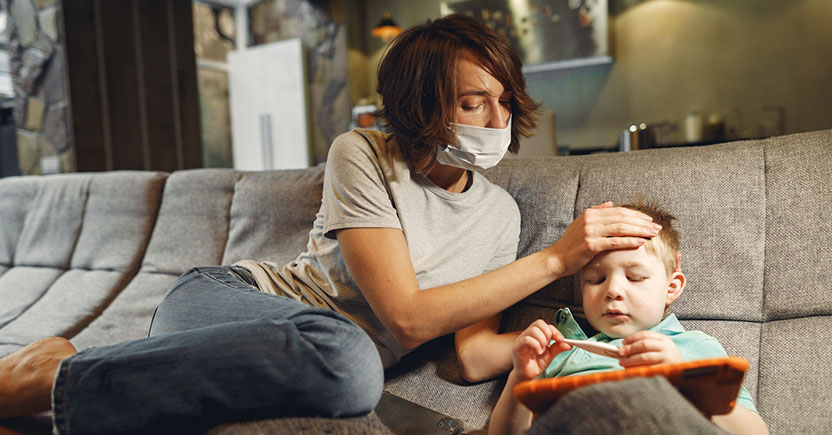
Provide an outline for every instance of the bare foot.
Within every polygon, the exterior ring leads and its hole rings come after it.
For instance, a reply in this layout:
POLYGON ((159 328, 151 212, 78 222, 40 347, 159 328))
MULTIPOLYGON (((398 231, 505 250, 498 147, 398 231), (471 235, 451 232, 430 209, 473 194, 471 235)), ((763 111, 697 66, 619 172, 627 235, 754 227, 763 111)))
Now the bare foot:
POLYGON ((50 337, 35 342, 0 360, 0 418, 7 418, 28 415, 47 410, 51 408, 51 395, 53 383, 61 361, 76 353, 76 349, 68 340, 58 337, 50 337))

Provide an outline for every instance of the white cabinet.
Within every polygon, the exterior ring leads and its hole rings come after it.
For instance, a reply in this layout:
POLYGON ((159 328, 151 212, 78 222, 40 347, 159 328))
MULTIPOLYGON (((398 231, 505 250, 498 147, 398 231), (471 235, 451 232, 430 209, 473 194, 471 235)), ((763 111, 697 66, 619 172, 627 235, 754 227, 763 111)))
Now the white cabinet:
POLYGON ((240 170, 260 170, 305 168, 310 166, 309 135, 306 81, 303 51, 300 39, 295 38, 278 42, 260 45, 229 53, 228 59, 229 71, 229 82, 234 168, 240 170))

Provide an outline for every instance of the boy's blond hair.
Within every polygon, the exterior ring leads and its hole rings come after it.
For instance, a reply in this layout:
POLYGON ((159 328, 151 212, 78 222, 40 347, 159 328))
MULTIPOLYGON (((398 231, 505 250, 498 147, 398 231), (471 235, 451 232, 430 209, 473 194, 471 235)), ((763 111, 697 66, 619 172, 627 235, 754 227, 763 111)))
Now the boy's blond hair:
POLYGON ((654 203, 649 203, 645 204, 639 195, 637 203, 620 205, 622 207, 641 212, 651 217, 654 223, 661 224, 662 228, 658 235, 648 240, 645 246, 647 252, 658 257, 664 265, 668 276, 677 268, 677 254, 679 250, 679 240, 677 231, 672 226, 672 221, 677 219, 675 217, 662 209, 654 203))

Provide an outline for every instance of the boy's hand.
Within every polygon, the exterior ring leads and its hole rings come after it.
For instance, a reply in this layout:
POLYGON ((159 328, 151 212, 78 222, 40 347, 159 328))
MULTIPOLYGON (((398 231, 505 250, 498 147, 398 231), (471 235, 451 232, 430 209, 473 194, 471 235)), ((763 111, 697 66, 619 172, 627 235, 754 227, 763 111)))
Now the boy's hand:
POLYGON ((538 319, 519 335, 514 342, 512 356, 514 370, 521 380, 530 380, 540 375, 558 353, 571 349, 571 345, 566 344, 562 335, 555 326, 538 319), (556 340, 550 347, 549 344, 552 340, 556 340))
POLYGON ((623 340, 620 352, 622 356, 619 360, 620 365, 626 368, 636 366, 684 362, 678 348, 669 336, 652 331, 641 331, 627 337, 623 340))

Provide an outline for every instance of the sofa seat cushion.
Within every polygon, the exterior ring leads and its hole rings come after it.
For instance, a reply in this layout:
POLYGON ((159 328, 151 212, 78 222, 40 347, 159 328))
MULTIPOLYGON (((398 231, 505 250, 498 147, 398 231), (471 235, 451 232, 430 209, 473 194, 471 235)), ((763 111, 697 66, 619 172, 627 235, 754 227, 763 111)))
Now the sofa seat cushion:
POLYGON ((364 416, 334 419, 328 418, 288 418, 268 419, 257 421, 225 424, 214 428, 206 433, 210 435, 237 435, 266 434, 282 435, 321 434, 356 435, 392 435, 393 433, 384 425, 374 411, 364 416))

